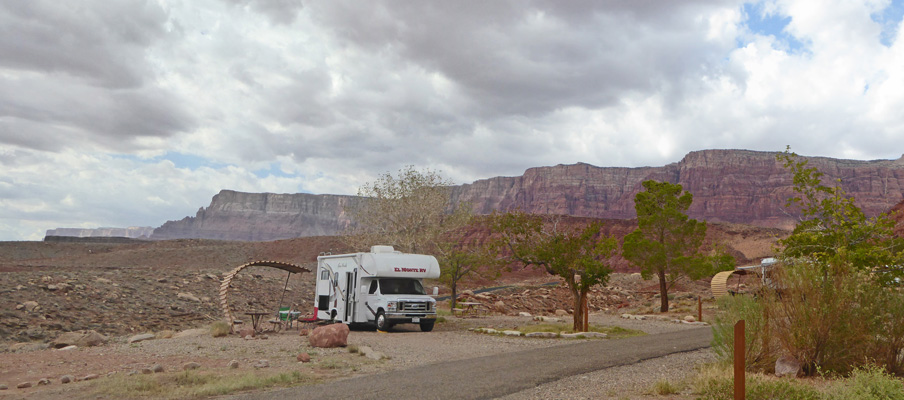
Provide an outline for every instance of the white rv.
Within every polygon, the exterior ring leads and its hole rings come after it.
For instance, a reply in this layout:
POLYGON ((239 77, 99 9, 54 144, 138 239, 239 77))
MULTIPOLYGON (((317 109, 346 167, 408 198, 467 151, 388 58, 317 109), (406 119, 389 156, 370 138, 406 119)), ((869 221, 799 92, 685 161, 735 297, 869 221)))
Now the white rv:
POLYGON ((394 324, 411 323, 419 324, 422 331, 428 332, 433 329, 436 318, 435 300, 426 294, 423 284, 423 278, 438 278, 440 274, 438 262, 433 256, 416 254, 404 254, 395 250, 390 246, 372 246, 370 253, 359 253, 335 255, 322 255, 318 257, 315 309, 317 319, 338 321, 348 324, 374 324, 379 330, 389 330, 394 324))

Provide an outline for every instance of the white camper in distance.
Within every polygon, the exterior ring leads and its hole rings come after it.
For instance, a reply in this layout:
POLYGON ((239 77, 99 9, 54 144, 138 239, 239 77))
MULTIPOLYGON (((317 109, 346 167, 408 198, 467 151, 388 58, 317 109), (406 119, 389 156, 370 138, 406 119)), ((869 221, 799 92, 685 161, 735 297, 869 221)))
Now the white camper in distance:
POLYGON ((359 253, 335 255, 322 255, 318 257, 315 309, 317 319, 339 321, 348 324, 369 323, 384 331, 399 323, 418 323, 422 331, 428 332, 433 329, 436 318, 435 299, 427 295, 423 286, 423 278, 438 278, 440 274, 438 262, 433 256, 416 254, 404 254, 394 250, 392 246, 372 246, 370 253, 359 253))

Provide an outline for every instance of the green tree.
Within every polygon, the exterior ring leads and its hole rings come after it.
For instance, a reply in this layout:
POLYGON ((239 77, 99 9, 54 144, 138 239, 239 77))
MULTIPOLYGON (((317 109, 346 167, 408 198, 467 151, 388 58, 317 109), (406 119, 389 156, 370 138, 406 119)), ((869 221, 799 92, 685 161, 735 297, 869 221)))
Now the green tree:
POLYGON ((793 175, 793 187, 796 195, 787 201, 786 207, 799 210, 800 219, 789 237, 780 241, 781 255, 786 258, 807 258, 826 278, 833 274, 843 273, 844 269, 871 270, 879 269, 884 271, 875 275, 880 281, 887 283, 902 277, 902 268, 885 268, 889 266, 901 266, 901 239, 893 235, 894 221, 884 214, 869 219, 854 202, 854 198, 847 195, 839 184, 833 187, 825 186, 822 182, 823 174, 813 167, 808 167, 808 161, 787 150, 776 156, 793 175))
POLYGON ((695 280, 722 270, 731 269, 734 260, 729 255, 719 252, 704 256, 698 252, 705 237, 707 227, 705 222, 689 219, 686 213, 693 200, 692 194, 683 190, 681 185, 647 180, 642 183, 645 190, 638 193, 635 197, 635 205, 638 221, 638 228, 624 238, 623 249, 623 257, 640 268, 643 279, 650 279, 655 274, 659 282, 661 303, 660 312, 667 312, 669 308, 668 291, 680 277, 687 277, 695 280))
POLYGON ((412 165, 399 170, 398 178, 387 172, 381 175, 376 181, 367 183, 359 188, 358 195, 367 198, 346 209, 356 225, 344 234, 344 239, 351 247, 361 250, 376 244, 392 245, 398 250, 411 253, 435 253, 437 245, 445 235, 468 224, 472 216, 470 206, 466 203, 454 207, 451 201, 451 181, 441 176, 438 172, 427 169, 418 172, 412 165))
POLYGON ((617 244, 615 239, 602 233, 602 223, 598 221, 588 224, 582 229, 561 228, 557 217, 546 217, 515 211, 504 214, 494 214, 491 218, 491 230, 500 235, 496 245, 507 250, 510 260, 529 266, 544 268, 550 274, 562 277, 572 294, 574 307, 573 318, 573 330, 584 331, 587 327, 587 294, 594 285, 606 284, 612 269, 607 260, 614 255, 617 244))
POLYGON ((437 257, 442 270, 439 280, 450 288, 451 294, 450 309, 455 308, 457 304, 458 284, 463 280, 474 277, 481 277, 493 280, 497 279, 501 273, 501 264, 489 247, 476 244, 472 244, 468 246, 463 246, 460 241, 451 241, 442 243, 437 246, 437 257))

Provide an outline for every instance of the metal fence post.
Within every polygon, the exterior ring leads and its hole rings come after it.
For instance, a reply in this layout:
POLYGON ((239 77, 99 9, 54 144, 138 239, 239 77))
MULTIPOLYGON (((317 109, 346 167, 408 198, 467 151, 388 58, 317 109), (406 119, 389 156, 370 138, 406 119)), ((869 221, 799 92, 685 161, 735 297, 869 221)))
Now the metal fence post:
POLYGON ((739 320, 734 327, 734 400, 745 400, 745 320, 739 320))

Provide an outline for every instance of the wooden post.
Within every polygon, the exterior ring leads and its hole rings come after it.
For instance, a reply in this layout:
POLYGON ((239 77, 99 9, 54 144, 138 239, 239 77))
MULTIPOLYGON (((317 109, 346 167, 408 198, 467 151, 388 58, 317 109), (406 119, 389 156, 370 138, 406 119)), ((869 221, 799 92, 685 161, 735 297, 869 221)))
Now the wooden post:
POLYGON ((739 320, 734 327, 734 400, 745 400, 745 320, 739 320))

